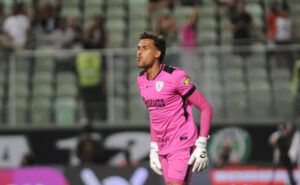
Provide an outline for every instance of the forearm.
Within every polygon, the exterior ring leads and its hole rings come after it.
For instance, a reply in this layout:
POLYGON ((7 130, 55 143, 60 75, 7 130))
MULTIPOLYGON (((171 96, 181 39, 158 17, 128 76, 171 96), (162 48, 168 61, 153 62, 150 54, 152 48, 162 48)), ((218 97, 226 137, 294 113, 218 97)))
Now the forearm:
POLYGON ((200 128, 200 136, 203 137, 208 137, 210 128, 211 127, 211 123, 213 111, 213 109, 210 104, 206 104, 208 105, 201 111, 200 126, 201 130, 200 128))
POLYGON ((195 106, 201 111, 200 124, 200 136, 203 137, 208 137, 209 131, 211 126, 211 122, 213 113, 213 109, 212 107, 202 94, 197 90, 195 90, 192 95, 189 96, 187 100, 195 106))

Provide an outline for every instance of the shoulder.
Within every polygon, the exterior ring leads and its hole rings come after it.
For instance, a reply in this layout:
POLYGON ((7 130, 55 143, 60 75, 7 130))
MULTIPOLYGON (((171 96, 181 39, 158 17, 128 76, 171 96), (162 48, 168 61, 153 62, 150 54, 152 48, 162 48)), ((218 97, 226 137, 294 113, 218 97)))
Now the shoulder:
POLYGON ((173 66, 165 65, 164 64, 163 71, 170 74, 174 74, 172 73, 180 68, 178 68, 173 66))
POLYGON ((174 77, 183 76, 187 76, 187 73, 183 70, 180 68, 166 65, 163 70, 168 73, 170 74, 174 77))
POLYGON ((9 24, 12 22, 13 22, 13 17, 12 16, 8 16, 4 21, 3 23, 4 25, 9 24))
POLYGON ((163 69, 165 73, 166 74, 170 75, 169 77, 171 81, 176 82, 181 81, 187 77, 188 77, 188 75, 185 71, 180 68, 171 66, 165 66, 165 68, 163 69))

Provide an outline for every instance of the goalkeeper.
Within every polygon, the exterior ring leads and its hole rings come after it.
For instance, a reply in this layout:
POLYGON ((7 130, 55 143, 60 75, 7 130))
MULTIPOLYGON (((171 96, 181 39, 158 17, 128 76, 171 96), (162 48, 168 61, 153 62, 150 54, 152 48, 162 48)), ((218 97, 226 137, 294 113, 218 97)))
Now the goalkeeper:
POLYGON ((165 53, 166 45, 163 37, 149 32, 145 32, 141 34, 137 54, 137 67, 144 69, 138 76, 137 83, 141 95, 148 109, 150 117, 151 140, 150 149, 150 166, 158 175, 163 175, 167 185, 188 185, 191 179, 191 171, 198 173, 204 170, 208 167, 208 159, 206 150, 206 146, 212 118, 212 107, 204 97, 197 89, 186 72, 178 68, 166 65, 162 63, 165 53), (198 136, 197 128, 193 120, 192 111, 192 104, 198 108, 201 112, 200 125, 200 136, 198 136))

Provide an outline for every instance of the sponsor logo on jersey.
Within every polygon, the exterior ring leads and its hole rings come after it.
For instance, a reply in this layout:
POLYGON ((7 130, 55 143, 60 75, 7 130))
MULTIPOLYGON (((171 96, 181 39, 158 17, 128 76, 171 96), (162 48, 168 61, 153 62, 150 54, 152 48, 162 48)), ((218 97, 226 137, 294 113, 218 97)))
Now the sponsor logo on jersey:
POLYGON ((168 137, 166 138, 156 138, 157 142, 160 143, 165 143, 169 141, 171 139, 168 137))
POLYGON ((147 99, 149 100, 144 99, 144 101, 145 105, 149 108, 150 107, 165 107, 165 103, 163 99, 147 99))
POLYGON ((190 83, 191 82, 189 77, 186 77, 183 82, 184 85, 189 85, 190 83))
POLYGON ((162 90, 164 83, 163 81, 157 81, 156 84, 156 90, 159 92, 162 90))

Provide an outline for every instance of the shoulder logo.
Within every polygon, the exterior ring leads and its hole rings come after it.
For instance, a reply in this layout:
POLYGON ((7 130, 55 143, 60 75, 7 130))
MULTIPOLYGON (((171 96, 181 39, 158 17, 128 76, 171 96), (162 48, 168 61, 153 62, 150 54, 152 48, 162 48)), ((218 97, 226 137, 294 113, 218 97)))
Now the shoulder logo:
POLYGON ((184 85, 189 85, 190 83, 190 78, 188 77, 186 77, 183 82, 184 85))
POLYGON ((163 81, 157 81, 156 84, 156 90, 159 92, 162 90, 164 83, 163 81))

